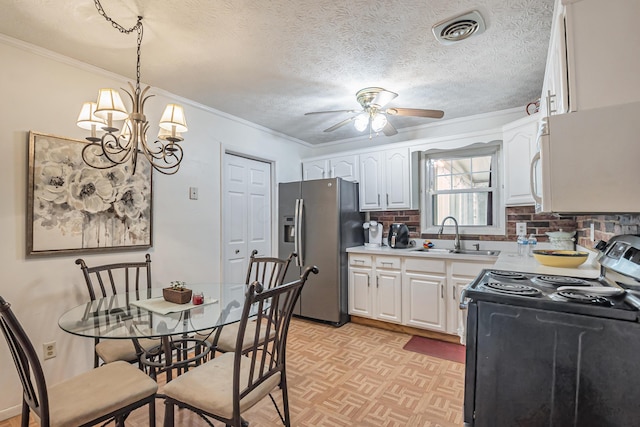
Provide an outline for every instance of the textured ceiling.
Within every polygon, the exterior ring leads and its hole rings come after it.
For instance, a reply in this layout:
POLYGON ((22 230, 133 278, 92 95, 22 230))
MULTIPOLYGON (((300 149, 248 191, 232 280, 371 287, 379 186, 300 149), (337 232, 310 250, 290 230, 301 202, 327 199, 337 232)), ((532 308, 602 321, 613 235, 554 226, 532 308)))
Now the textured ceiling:
MULTIPOLYGON (((275 0, 271 1, 239 0, 102 0, 103 7, 112 18, 125 27, 134 26, 137 15, 144 16, 144 37, 142 49, 142 82, 313 144, 361 136, 350 124, 328 134, 322 130, 350 116, 346 113, 303 116, 310 111, 359 108, 354 95, 361 88, 377 85, 400 95, 387 106, 444 110, 447 119, 523 106, 540 96, 554 0, 275 0), (485 33, 453 45, 441 45, 432 35, 433 24, 476 8, 483 15, 487 28, 485 33)), ((25 0, 1 0, 0 33, 28 42, 133 79, 135 75, 135 34, 122 35, 98 14, 93 1, 25 0)), ((395 116, 389 120, 399 129, 422 125, 436 121, 431 119, 395 116)))

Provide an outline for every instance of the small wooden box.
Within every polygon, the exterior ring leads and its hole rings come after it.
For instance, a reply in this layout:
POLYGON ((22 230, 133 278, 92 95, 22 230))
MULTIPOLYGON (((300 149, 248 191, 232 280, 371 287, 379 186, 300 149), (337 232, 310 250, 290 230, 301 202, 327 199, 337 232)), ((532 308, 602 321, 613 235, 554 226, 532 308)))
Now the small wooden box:
POLYGON ((192 295, 192 289, 186 289, 178 290, 170 288, 163 288, 163 296, 165 300, 173 303, 180 304, 184 304, 190 302, 192 295))

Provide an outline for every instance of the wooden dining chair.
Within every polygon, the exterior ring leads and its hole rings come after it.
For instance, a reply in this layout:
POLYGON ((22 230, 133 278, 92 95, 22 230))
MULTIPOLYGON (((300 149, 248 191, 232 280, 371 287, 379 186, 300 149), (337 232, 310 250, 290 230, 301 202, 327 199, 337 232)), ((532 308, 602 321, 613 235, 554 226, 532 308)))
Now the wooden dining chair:
POLYGON ((224 354, 184 374, 166 385, 164 389, 165 399, 165 427, 172 427, 174 423, 174 407, 187 408, 199 414, 219 420, 230 426, 240 427, 243 422, 241 415, 277 388, 281 389, 283 401, 283 415, 280 411, 273 398, 271 398, 285 427, 291 425, 289 409, 285 357, 288 331, 295 304, 310 273, 318 274, 317 266, 306 268, 299 280, 265 290, 259 282, 254 282, 249 286, 237 335, 235 350, 224 354), (265 336, 259 333, 249 334, 248 326, 252 321, 251 316, 257 312, 256 322, 264 325, 265 336), (241 345, 248 338, 252 343, 246 351, 241 345))
MULTIPOLYGON (((246 278, 245 282, 247 286, 254 281, 260 282, 265 289, 270 289, 282 284, 290 263, 297 254, 292 252, 286 259, 281 259, 273 257, 257 257, 258 250, 253 250, 250 257, 246 278)), ((236 338, 238 334, 238 323, 233 323, 222 327, 218 328, 209 339, 213 349, 222 353, 231 352, 235 350, 236 342, 236 338)), ((246 348, 252 344, 250 338, 255 332, 256 322, 250 322, 248 326, 247 340, 242 343, 242 347, 246 348)))
POLYGON ((117 426, 124 426, 124 419, 132 410, 149 404, 149 426, 155 426, 155 401, 157 384, 144 373, 130 364, 122 361, 108 364, 79 375, 52 387, 47 387, 42 367, 32 343, 12 311, 9 304, 0 295, 0 327, 6 339, 23 388, 21 427, 28 427, 31 410, 39 419, 41 427, 76 427, 93 426, 114 418, 117 426))
MULTIPOLYGON (((151 296, 151 262, 150 255, 146 253, 144 262, 130 262, 101 265, 89 267, 83 259, 77 259, 74 263, 79 264, 88 289, 90 299, 94 300, 113 295, 135 292, 137 298, 151 296)), ((105 364, 120 360, 132 363, 139 362, 142 351, 153 351, 159 348, 160 341, 153 339, 125 340, 118 339, 102 340, 95 338, 94 355, 94 367, 98 367, 101 359, 105 364)))

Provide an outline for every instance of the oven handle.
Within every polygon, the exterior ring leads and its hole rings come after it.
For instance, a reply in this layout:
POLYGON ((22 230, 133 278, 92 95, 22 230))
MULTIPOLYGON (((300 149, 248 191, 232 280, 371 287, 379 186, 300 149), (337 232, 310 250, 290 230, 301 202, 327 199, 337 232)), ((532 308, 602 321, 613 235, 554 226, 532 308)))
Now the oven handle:
POLYGON ((466 298, 467 288, 472 284, 469 284, 463 288, 460 295, 459 304, 459 308, 462 310, 466 310, 468 307, 468 301, 470 301, 466 298))

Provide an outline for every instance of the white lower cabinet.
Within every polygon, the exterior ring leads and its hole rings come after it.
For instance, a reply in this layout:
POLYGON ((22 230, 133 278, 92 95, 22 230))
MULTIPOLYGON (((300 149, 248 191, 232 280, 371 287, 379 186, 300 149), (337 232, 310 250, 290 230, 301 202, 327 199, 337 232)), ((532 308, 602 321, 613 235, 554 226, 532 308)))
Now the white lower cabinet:
POLYGON ((349 255, 349 314, 396 323, 401 323, 402 319, 401 280, 401 257, 372 256, 357 254, 349 255))
POLYGON ((349 253, 349 314, 459 336, 464 344, 466 320, 466 311, 459 308, 459 299, 463 288, 474 280, 483 269, 491 268, 492 264, 486 261, 460 261, 445 259, 408 256, 386 256, 349 253))

